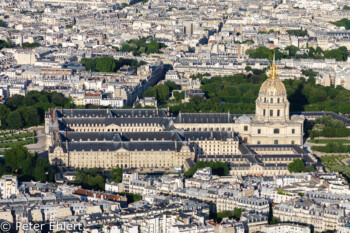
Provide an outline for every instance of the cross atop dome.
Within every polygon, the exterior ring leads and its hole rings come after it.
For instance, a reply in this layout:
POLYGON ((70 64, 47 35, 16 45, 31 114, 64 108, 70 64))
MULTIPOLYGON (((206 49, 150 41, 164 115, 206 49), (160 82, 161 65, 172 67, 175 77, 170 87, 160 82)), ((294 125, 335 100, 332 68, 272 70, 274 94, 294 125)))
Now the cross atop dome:
POLYGON ((270 76, 269 78, 273 79, 277 79, 277 67, 275 63, 275 53, 274 51, 273 59, 273 63, 270 67, 270 76))

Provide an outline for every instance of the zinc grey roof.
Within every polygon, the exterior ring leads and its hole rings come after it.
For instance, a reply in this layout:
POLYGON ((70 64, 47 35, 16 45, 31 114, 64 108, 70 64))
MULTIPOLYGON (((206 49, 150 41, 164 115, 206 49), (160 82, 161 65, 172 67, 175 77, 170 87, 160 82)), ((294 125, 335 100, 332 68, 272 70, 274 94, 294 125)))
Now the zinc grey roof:
POLYGON ((167 111, 164 109, 122 109, 113 109, 112 111, 111 109, 112 116, 117 117, 129 117, 127 116, 134 117, 166 117, 167 115, 167 111))
POLYGON ((194 141, 199 139, 200 140, 222 140, 224 141, 229 138, 233 138, 233 132, 231 131, 189 131, 184 131, 180 133, 178 133, 186 139, 190 139, 194 141))
MULTIPOLYGON (((180 151, 184 144, 182 142, 164 141, 165 142, 159 141, 140 141, 136 142, 68 142, 68 150, 71 151, 116 151, 120 149, 124 149, 130 151, 153 151, 151 150, 158 151, 168 151, 166 150, 175 151, 180 151)), ((191 151, 194 149, 190 147, 191 151)))
POLYGON ((233 117, 231 114, 227 113, 179 113, 177 117, 175 118, 174 123, 234 123, 233 117))
POLYGON ((56 110, 57 117, 67 117, 65 118, 72 117, 107 117, 109 116, 108 109, 63 109, 61 114, 61 109, 56 110))
POLYGON ((166 118, 155 117, 147 118, 137 117, 115 118, 97 117, 99 118, 93 117, 89 118, 63 118, 62 121, 63 124, 74 125, 93 126, 106 125, 104 126, 115 125, 121 126, 124 125, 130 125, 132 124, 138 126, 143 126, 143 124, 159 125, 160 126, 168 127, 170 123, 170 120, 166 118))

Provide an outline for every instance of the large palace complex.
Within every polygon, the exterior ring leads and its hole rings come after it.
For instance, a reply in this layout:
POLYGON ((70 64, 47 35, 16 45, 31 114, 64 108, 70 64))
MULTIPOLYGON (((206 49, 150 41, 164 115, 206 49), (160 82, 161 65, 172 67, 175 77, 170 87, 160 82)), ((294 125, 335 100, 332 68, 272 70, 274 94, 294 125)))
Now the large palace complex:
POLYGON ((287 174, 287 164, 297 158, 303 159, 306 164, 313 164, 318 161, 303 150, 303 131, 305 119, 313 119, 324 114, 330 114, 341 120, 347 120, 334 113, 306 112, 290 115, 286 87, 277 76, 277 69, 274 63, 270 70, 270 77, 262 84, 256 103, 256 115, 240 115, 228 113, 180 113, 174 116, 165 109, 52 109, 46 113, 45 121, 50 163, 61 167, 98 168, 103 168, 107 169, 116 167, 129 168, 158 168, 162 169, 179 168, 186 169, 192 165, 194 161, 223 161, 229 164, 231 174, 240 175, 264 175, 269 176, 287 174))

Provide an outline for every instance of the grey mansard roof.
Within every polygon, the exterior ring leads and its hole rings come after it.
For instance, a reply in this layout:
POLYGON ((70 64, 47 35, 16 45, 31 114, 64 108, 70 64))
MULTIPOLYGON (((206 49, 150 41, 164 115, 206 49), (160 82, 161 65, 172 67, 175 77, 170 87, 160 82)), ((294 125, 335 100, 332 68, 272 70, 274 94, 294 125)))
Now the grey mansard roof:
POLYGON ((234 116, 228 113, 179 113, 177 117, 175 118, 174 123, 234 123, 233 116, 234 118, 234 116))
MULTIPOLYGON (((139 142, 68 142, 68 151, 72 152, 73 151, 116 151, 122 149, 129 151, 161 151, 159 150, 166 151, 180 151, 185 144, 181 142, 173 142, 165 141, 167 142, 155 141, 150 141, 146 142, 143 141, 139 142)), ((62 146, 67 147, 67 144, 62 144, 62 146)), ((194 149, 190 147, 191 151, 194 149)))
POLYGON ((207 131, 197 131, 193 132, 181 131, 172 131, 150 132, 86 132, 64 131, 60 131, 60 137, 61 141, 77 142, 82 141, 111 141, 109 142, 118 141, 176 141, 197 140, 197 139, 204 140, 226 140, 233 137, 233 133, 230 131, 215 131, 211 132, 207 131))
POLYGON ((162 126, 167 127, 165 128, 170 127, 171 120, 170 120, 166 118, 155 117, 147 118, 138 117, 116 118, 104 118, 106 117, 100 118, 93 117, 89 118, 64 118, 62 119, 62 123, 68 125, 76 124, 97 125, 103 125, 107 126, 112 125, 120 125, 118 126, 132 124, 141 126, 144 124, 149 124, 162 126))
POLYGON ((72 118, 77 117, 75 118, 98 117, 152 117, 167 117, 167 113, 166 109, 58 109, 57 108, 56 113, 59 118, 72 118))

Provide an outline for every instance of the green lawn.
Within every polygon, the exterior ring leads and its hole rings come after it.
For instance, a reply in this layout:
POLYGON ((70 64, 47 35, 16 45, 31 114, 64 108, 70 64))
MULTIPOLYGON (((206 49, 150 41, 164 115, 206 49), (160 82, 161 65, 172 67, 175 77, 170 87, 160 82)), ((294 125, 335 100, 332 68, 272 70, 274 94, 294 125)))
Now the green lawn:
POLYGON ((18 133, 20 134, 10 133, 0 135, 0 143, 2 143, 4 141, 19 139, 25 138, 27 139, 35 137, 35 130, 34 132, 18 133))
POLYGON ((19 141, 13 142, 4 143, 0 143, 0 148, 8 148, 20 145, 21 146, 27 145, 30 144, 34 144, 36 143, 36 139, 34 138, 35 139, 31 138, 33 139, 27 139, 19 141))
POLYGON ((346 165, 341 161, 349 157, 346 155, 335 155, 333 156, 324 156, 320 157, 321 162, 325 165, 327 169, 328 169, 332 172, 337 172, 342 173, 347 180, 350 181, 350 167, 346 165))
POLYGON ((345 143, 350 143, 350 140, 344 139, 316 139, 312 140, 309 140, 310 143, 315 143, 324 144, 332 142, 345 143))

